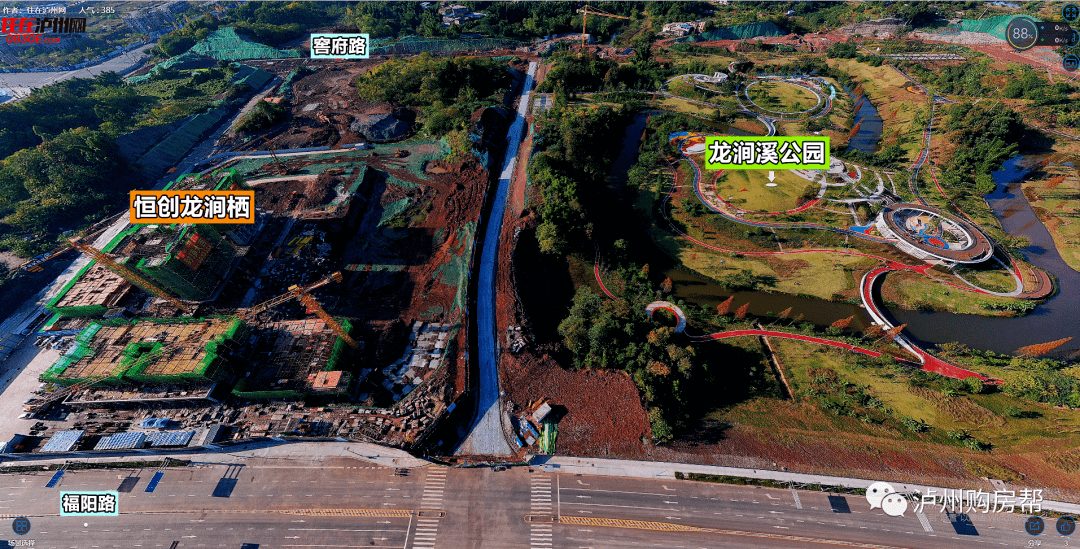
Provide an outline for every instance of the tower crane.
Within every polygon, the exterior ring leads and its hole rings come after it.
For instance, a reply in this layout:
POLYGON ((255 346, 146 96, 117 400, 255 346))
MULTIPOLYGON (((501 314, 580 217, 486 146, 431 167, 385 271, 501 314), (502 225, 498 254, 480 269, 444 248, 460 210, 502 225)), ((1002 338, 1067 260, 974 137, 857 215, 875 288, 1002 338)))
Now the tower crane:
POLYGON ((579 9, 576 12, 582 14, 583 18, 582 35, 582 49, 585 45, 585 40, 587 17, 589 14, 606 17, 628 20, 630 21, 631 17, 616 15, 596 10, 587 5, 579 9))
POLYGON ((333 282, 339 282, 343 279, 342 274, 339 270, 316 282, 306 286, 293 285, 289 287, 287 292, 266 301, 239 313, 237 316, 243 320, 250 322, 259 314, 269 309, 286 302, 295 299, 312 311, 332 330, 347 343, 354 348, 360 349, 359 343, 349 336, 342 326, 326 312, 310 292, 333 282))
POLYGON ((129 268, 115 261, 107 254, 87 244, 85 240, 98 235, 105 231, 111 223, 123 216, 128 215, 127 211, 102 221, 89 228, 87 233, 81 236, 67 239, 67 242, 48 252, 35 257, 20 265, 16 270, 25 270, 31 272, 38 272, 42 270, 40 265, 74 248, 79 251, 91 257, 105 267, 141 289, 154 296, 165 300, 182 311, 189 312, 192 307, 168 293, 157 285, 129 268))

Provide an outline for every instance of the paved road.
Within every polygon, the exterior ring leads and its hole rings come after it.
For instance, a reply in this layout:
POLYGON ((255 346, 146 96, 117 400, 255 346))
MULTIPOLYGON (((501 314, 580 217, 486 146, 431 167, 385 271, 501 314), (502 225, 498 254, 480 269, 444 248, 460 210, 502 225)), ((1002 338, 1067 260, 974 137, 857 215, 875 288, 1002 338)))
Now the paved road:
MULTIPOLYGON (((331 457, 324 459, 249 459, 242 463, 200 463, 166 470, 154 493, 144 492, 153 470, 131 469, 66 472, 57 487, 44 488, 52 473, 0 474, 0 514, 30 517, 35 547, 63 549, 101 547, 239 547, 247 542, 261 549, 282 547, 493 548, 760 547, 810 547, 825 544, 855 547, 946 548, 963 544, 975 547, 1022 547, 1031 537, 1021 531, 1022 516, 973 513, 958 532, 949 516, 935 509, 921 518, 911 510, 903 517, 888 517, 858 496, 691 482, 552 473, 526 466, 496 473, 488 468, 458 469, 429 466, 411 469, 402 477, 394 469, 355 459, 331 457), (119 517, 58 517, 61 490, 120 490, 119 517)), ((1044 545, 1054 547, 1052 536, 1044 534, 1044 545)))
POLYGON ((23 97, 33 89, 71 78, 89 78, 103 73, 112 71, 119 72, 138 63, 142 59, 150 55, 146 51, 155 46, 157 42, 151 42, 141 47, 113 58, 97 65, 73 71, 53 72, 38 72, 0 73, 0 88, 12 90, 17 99, 23 97))
POLYGON ((510 455, 512 451, 505 439, 500 419, 498 365, 498 338, 496 334, 495 302, 496 296, 496 270, 502 222, 510 181, 514 173, 520 143, 525 127, 525 116, 531 104, 529 97, 538 63, 531 62, 523 86, 516 114, 508 132, 506 154, 492 208, 485 227, 485 238, 478 263, 477 310, 479 375, 477 408, 479 419, 470 433, 455 452, 460 455, 510 455))

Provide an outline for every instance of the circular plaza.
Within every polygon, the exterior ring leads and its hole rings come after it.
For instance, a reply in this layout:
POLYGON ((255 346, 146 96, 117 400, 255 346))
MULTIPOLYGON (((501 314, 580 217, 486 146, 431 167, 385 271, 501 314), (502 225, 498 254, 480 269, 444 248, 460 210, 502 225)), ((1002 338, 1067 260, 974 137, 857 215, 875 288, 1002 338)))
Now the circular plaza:
POLYGON ((994 252, 993 244, 983 232, 970 222, 948 215, 934 207, 911 203, 898 203, 884 207, 878 216, 875 225, 878 232, 906 253, 923 260, 936 260, 948 264, 968 264, 979 263, 990 258, 994 252))

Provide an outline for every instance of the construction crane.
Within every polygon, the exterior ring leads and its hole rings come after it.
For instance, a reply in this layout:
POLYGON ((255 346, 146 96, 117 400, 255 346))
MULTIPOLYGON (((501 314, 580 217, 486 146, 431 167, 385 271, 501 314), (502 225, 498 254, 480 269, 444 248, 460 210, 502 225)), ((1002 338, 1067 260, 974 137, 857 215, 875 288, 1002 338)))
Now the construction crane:
POLYGON ((132 270, 114 260, 105 253, 77 239, 70 239, 71 246, 83 253, 88 255, 110 270, 152 295, 165 300, 182 311, 188 312, 190 307, 186 304, 132 270))
MULTIPOLYGON (((40 265, 72 249, 70 242, 66 242, 50 251, 31 258, 14 269, 8 274, 9 279, 20 270, 24 270, 30 272, 39 272, 43 270, 40 265)), ((84 234, 79 237, 84 240, 93 238, 103 233, 114 222, 124 216, 129 215, 127 209, 118 214, 97 223, 88 228, 84 234)))
POLYGON ((91 257, 105 267, 141 289, 154 296, 165 300, 182 311, 189 312, 190 306, 165 291, 158 286, 129 268, 117 262, 105 253, 87 244, 83 240, 97 235, 104 231, 111 222, 129 213, 125 212, 101 222, 91 228, 91 232, 81 237, 69 238, 66 243, 49 252, 35 257, 18 267, 19 269, 34 272, 42 271, 41 264, 74 248, 79 251, 91 257), (103 227, 94 231, 99 225, 103 227))
POLYGON ((326 312, 310 292, 333 282, 342 282, 342 273, 338 271, 312 284, 305 286, 293 285, 288 288, 288 292, 263 302, 236 315, 243 320, 250 322, 259 314, 269 309, 286 302, 295 299, 317 315, 340 337, 354 348, 359 349, 361 345, 345 332, 343 327, 326 312))
POLYGON ((582 40, 581 44, 583 50, 585 45, 585 41, 587 18, 589 14, 606 17, 628 20, 630 20, 630 17, 617 15, 612 14, 595 10, 587 5, 579 9, 576 12, 582 14, 583 18, 582 35, 582 40))

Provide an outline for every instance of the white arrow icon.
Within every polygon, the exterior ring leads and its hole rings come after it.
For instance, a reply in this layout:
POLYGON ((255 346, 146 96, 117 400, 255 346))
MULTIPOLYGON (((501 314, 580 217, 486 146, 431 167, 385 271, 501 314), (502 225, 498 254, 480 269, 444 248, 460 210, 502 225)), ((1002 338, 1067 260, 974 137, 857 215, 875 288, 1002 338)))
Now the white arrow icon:
POLYGON ((775 178, 775 176, 774 171, 769 171, 769 173, 768 178, 770 182, 773 182, 775 178))

